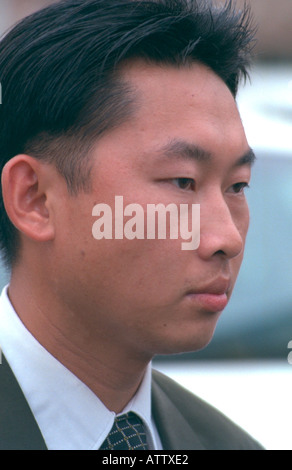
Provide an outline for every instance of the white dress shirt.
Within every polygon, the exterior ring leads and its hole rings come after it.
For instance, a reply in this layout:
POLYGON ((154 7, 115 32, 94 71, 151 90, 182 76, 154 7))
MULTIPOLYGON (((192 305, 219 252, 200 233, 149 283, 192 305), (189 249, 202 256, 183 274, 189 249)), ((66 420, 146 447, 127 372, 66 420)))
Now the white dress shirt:
MULTIPOLYGON (((115 413, 107 409, 95 394, 82 382, 47 351, 31 334, 25 327, 16 313, 8 297, 8 286, 3 289, 0 299, 0 348, 8 361, 34 415, 49 450, 98 450, 114 424, 115 413)), ((150 449, 162 449, 161 442, 151 415, 151 367, 149 364, 140 388, 123 412, 132 411, 138 414, 145 424, 150 449)))

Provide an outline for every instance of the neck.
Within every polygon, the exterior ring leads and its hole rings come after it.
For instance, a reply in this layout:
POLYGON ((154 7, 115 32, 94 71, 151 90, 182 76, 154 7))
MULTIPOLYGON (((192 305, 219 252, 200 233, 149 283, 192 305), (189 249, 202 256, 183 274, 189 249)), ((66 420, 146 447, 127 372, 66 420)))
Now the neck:
POLYGON ((121 412, 135 394, 141 383, 147 366, 150 361, 151 357, 136 353, 116 338, 117 335, 91 328, 78 316, 57 303, 54 298, 50 298, 49 290, 39 288, 36 283, 32 283, 16 275, 12 275, 8 294, 14 308, 24 325, 43 347, 93 391, 108 409, 117 413, 121 412))

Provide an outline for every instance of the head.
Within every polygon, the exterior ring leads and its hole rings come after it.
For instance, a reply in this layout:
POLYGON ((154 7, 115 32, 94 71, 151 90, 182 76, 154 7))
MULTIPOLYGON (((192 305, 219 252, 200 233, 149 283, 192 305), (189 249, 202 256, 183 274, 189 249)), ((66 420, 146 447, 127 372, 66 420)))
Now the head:
MULTIPOLYGON (((0 46, 0 77, 3 95, 0 111, 0 152, 2 181, 0 242, 5 259, 12 269, 27 265, 34 273, 46 268, 49 287, 72 311, 104 312, 98 323, 108 332, 125 322, 124 338, 134 322, 142 343, 149 310, 160 321, 156 323, 157 337, 151 339, 153 352, 167 352, 166 343, 157 351, 162 330, 174 337, 184 323, 188 330, 193 322, 201 339, 194 348, 202 347, 209 340, 220 312, 212 303, 222 304, 231 294, 241 262, 248 223, 248 211, 242 189, 249 181, 252 157, 236 107, 235 99, 240 79, 246 77, 253 36, 247 9, 238 13, 230 2, 220 8, 207 1, 161 0, 64 0, 26 18, 4 37, 0 46), (112 206, 116 195, 124 196, 125 204, 138 203, 145 208, 148 203, 199 203, 201 207, 201 244, 195 252, 182 252, 180 240, 94 240, 92 236, 92 208, 98 203, 106 203, 112 206), (195 309, 198 317, 195 323, 191 314, 195 309)), ((182 333, 174 349, 181 350, 188 334, 182 333)))

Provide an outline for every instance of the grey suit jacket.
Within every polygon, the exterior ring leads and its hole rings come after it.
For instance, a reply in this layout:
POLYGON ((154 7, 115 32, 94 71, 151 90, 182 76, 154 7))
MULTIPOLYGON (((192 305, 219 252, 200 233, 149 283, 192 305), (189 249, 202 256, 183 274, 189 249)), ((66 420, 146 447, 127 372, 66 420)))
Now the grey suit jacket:
MULTIPOLYGON (((262 450, 261 446, 243 431, 236 426, 220 413, 177 384, 167 377, 157 371, 153 371, 152 390, 153 416, 165 450, 262 450)), ((46 450, 46 445, 32 413, 20 388, 6 360, 2 356, 2 365, 0 365, 0 450, 46 450)))

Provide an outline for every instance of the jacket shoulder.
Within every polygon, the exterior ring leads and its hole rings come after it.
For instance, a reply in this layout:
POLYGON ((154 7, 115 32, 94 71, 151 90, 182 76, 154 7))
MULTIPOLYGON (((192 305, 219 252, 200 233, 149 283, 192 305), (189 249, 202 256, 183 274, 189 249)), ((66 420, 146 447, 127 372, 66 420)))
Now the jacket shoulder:
POLYGON ((20 387, 4 356, 2 354, 2 361, 0 364, 0 450, 45 450, 46 447, 40 431, 32 413, 20 387))
POLYGON ((199 438, 203 447, 207 450, 264 450, 262 446, 247 433, 218 410, 203 400, 184 388, 176 382, 160 372, 153 370, 152 372, 153 382, 167 398, 183 417, 193 431, 199 438))

